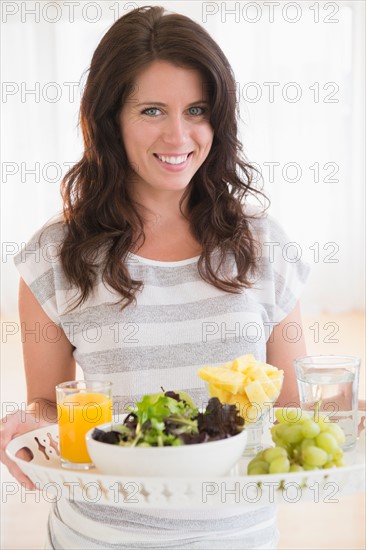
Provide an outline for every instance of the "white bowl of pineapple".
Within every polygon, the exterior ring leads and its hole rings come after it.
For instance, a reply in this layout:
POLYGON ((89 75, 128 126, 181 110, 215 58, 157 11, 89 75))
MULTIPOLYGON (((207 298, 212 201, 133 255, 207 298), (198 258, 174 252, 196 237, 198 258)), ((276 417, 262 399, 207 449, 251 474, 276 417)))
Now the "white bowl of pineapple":
POLYGON ((217 397, 222 403, 235 404, 239 410, 246 423, 250 424, 258 422, 269 410, 277 400, 282 388, 284 373, 276 367, 256 360, 252 354, 246 354, 220 366, 206 366, 199 369, 197 375, 207 383, 207 388, 210 396, 217 397))

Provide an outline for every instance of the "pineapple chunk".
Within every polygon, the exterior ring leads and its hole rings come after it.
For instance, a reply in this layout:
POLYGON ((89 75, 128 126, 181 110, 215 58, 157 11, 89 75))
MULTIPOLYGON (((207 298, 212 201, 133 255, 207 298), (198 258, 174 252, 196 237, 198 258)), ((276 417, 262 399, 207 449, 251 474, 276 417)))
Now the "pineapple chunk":
POLYGON ((230 368, 237 371, 242 372, 246 372, 248 368, 249 367, 254 366, 256 362, 254 356, 251 354, 246 354, 248 355, 243 355, 237 358, 230 364, 230 368))
POLYGON ((250 374, 253 379, 258 381, 261 382, 267 382, 270 380, 263 368, 260 366, 255 366, 250 369, 250 374))
POLYGON ((281 379, 284 375, 284 374, 283 370, 278 370, 271 372, 267 372, 267 376, 271 379, 281 379))
POLYGON ((280 387, 273 382, 268 376, 262 367, 258 366, 252 370, 252 377, 257 381, 261 383, 263 389, 266 394, 271 400, 276 398, 278 396, 280 387))
POLYGON ((271 401, 276 400, 279 395, 282 386, 282 382, 281 381, 279 385, 274 383, 275 382, 267 381, 269 382, 264 382, 262 383, 262 387, 264 391, 269 399, 271 401))
POLYGON ((268 376, 275 376, 277 377, 279 372, 284 372, 282 371, 281 371, 277 368, 271 365, 264 363, 262 365, 264 369, 268 376))
POLYGON ((252 407, 248 398, 246 394, 244 393, 237 393, 239 394, 231 395, 229 402, 228 400, 228 404, 235 405, 239 412, 240 416, 242 416, 247 422, 248 418, 248 410, 250 411, 252 407))
POLYGON ((256 380, 252 382, 247 386, 246 386, 245 390, 250 401, 260 407, 262 407, 266 402, 267 404, 269 400, 267 395, 263 389, 262 384, 256 380))
POLYGON ((208 388, 209 392, 212 397, 217 397, 220 401, 221 403, 225 403, 230 404, 230 400, 233 394, 231 392, 225 391, 222 387, 218 386, 211 382, 208 383, 208 388))
POLYGON ((238 406, 241 409, 250 405, 250 401, 245 393, 238 393, 230 396, 230 400, 227 402, 230 404, 234 404, 238 406))
POLYGON ((224 390, 236 394, 243 385, 244 379, 243 375, 241 373, 227 369, 223 367, 203 367, 198 370, 198 375, 204 380, 208 382, 219 385, 224 390))

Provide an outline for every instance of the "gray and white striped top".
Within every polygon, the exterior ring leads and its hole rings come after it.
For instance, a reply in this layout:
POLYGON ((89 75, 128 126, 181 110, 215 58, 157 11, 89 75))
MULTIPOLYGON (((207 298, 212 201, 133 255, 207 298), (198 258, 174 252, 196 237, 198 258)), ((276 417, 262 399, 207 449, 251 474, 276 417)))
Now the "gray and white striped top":
MULTIPOLYGON (((143 290, 137 294, 137 303, 121 310, 116 293, 99 279, 94 292, 82 306, 68 313, 69 305, 75 297, 75 289, 70 289, 56 254, 64 235, 64 229, 61 222, 49 226, 42 235, 40 247, 37 243, 40 232, 35 235, 15 258, 15 263, 21 275, 51 320, 61 327, 75 348, 74 355, 86 378, 108 379, 113 382, 115 400, 121 404, 137 400, 142 394, 160 391, 160 387, 188 391, 199 403, 205 394, 203 383, 197 376, 197 369, 206 364, 214 365, 229 361, 244 353, 252 353, 259 360, 265 360, 266 344, 274 325, 282 320, 294 307, 307 276, 308 268, 301 260, 293 261, 288 239, 277 223, 267 217, 251 222, 261 248, 260 270, 253 287, 238 294, 227 293, 203 281, 198 272, 196 258, 173 262, 156 261, 129 254, 128 267, 133 278, 144 282, 143 290)), ((236 269, 230 259, 226 263, 227 269, 236 269)))
MULTIPOLYGON (((227 293, 203 281, 198 272, 196 258, 173 262, 156 261, 129 254, 128 267, 133 279, 142 280, 144 284, 137 296, 137 301, 121 311, 116 292, 104 284, 100 277, 93 293, 84 304, 73 311, 68 312, 71 300, 75 299, 75 289, 70 289, 56 254, 65 233, 61 221, 50 225, 44 231, 39 242, 39 231, 15 258, 15 263, 21 275, 51 320, 61 327, 75 348, 74 354, 87 379, 105 379, 113 382, 114 400, 120 414, 126 404, 137 401, 143 394, 159 392, 161 385, 166 390, 184 390, 192 396, 199 407, 208 400, 203 382, 197 376, 197 369, 205 364, 214 365, 224 363, 244 353, 251 353, 259 360, 266 359, 266 343, 275 324, 280 322, 294 308, 308 274, 308 267, 294 256, 288 239, 278 224, 268 216, 251 220, 251 227, 259 244, 260 258, 260 273, 253 282, 253 287, 238 294, 227 293)), ((223 269, 235 270, 235 262, 229 256, 223 269)), ((154 528, 166 530, 166 520, 162 516, 154 528)), ((220 529, 220 519, 215 518, 215 529, 220 529)), ((160 538, 155 547, 164 547, 160 538)), ((103 518, 103 512, 98 509, 98 517, 103 518)), ((78 511, 82 514, 87 513, 79 506, 78 511)), ((192 536, 197 530, 192 524, 192 536)), ((144 542, 151 541, 151 536, 144 542)))

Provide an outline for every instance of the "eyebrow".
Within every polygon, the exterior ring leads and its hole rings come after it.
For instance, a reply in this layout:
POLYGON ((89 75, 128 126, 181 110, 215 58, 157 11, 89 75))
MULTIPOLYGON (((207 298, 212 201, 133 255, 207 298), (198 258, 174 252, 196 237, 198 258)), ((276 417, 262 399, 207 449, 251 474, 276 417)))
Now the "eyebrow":
MULTIPOLYGON (((162 107, 166 107, 168 105, 166 104, 161 102, 155 101, 146 101, 136 104, 137 107, 140 107, 146 105, 150 105, 162 107)), ((188 107, 194 106, 196 105, 200 105, 205 104, 203 105, 208 105, 208 101, 204 100, 199 100, 189 104, 188 107)))

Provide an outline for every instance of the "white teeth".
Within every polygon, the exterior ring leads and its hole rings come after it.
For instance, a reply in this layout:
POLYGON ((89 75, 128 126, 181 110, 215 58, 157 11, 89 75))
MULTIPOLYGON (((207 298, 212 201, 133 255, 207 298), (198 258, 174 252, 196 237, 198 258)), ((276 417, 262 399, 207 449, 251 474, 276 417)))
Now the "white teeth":
POLYGON ((167 156, 163 156, 157 155, 160 160, 166 163, 177 165, 182 163, 186 161, 188 157, 188 153, 187 155, 173 157, 167 156))

